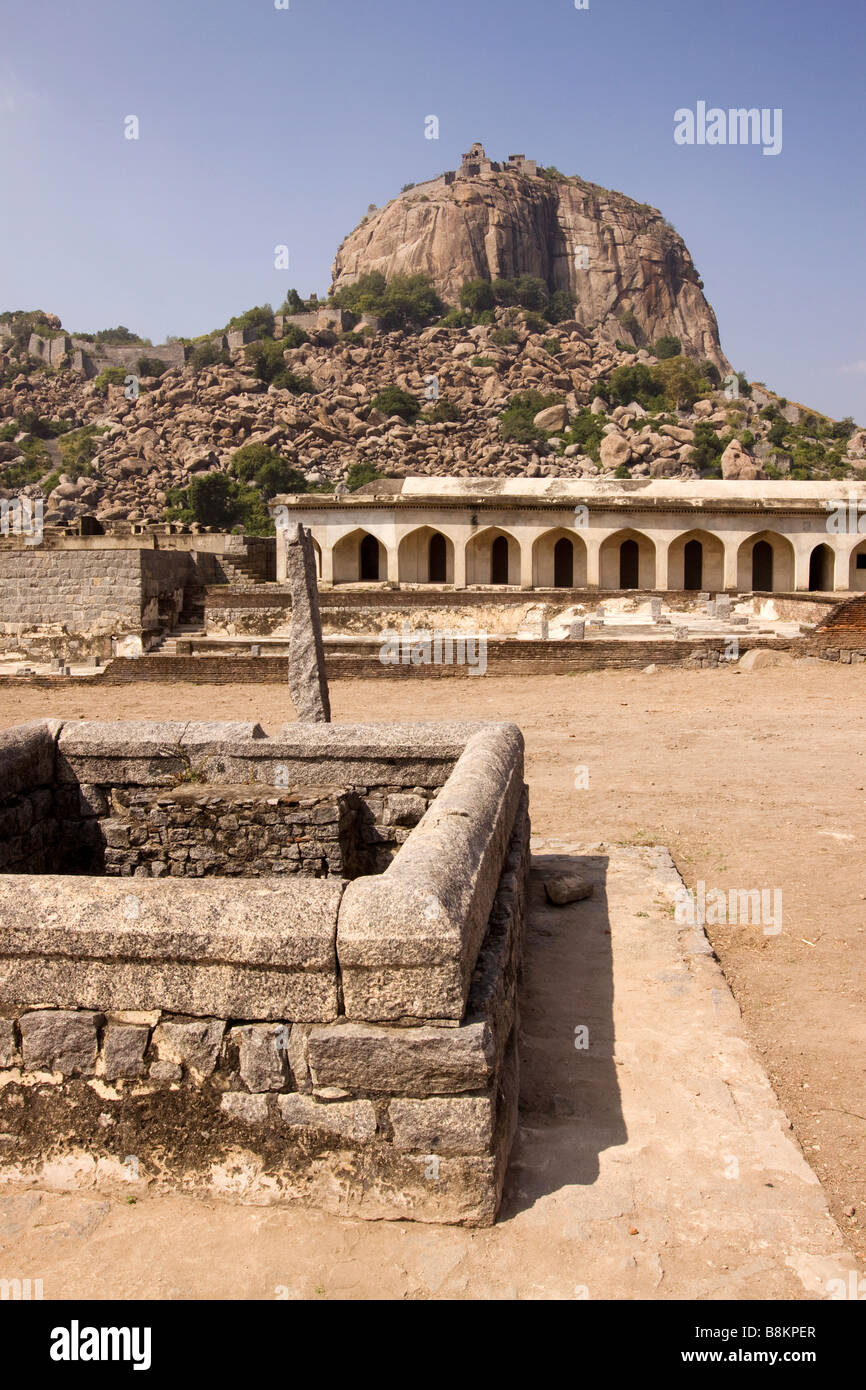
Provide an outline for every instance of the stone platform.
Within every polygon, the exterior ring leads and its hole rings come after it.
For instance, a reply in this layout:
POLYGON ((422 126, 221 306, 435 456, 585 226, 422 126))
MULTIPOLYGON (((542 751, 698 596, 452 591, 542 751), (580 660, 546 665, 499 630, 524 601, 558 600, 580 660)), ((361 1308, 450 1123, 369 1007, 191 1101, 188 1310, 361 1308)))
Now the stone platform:
POLYGON ((522 736, 513 724, 290 725, 269 740, 256 725, 37 722, 0 734, 5 873, 0 873, 0 1131, 0 1184, 125 1182, 127 1157, 134 1154, 137 1176, 158 1189, 220 1193, 258 1204, 304 1202, 369 1216, 486 1225, 495 1218, 517 1117, 516 993, 521 961, 529 833, 522 736), (270 857, 282 829, 318 856, 287 878, 270 857), (244 874, 213 826, 215 815, 229 841, 246 826, 245 855, 258 843, 262 861, 244 874), (212 873, 192 882, 186 871, 204 855, 212 873), (154 863, 180 865, 180 872, 152 874, 154 863))
MULTIPOLYGON (((578 1300, 596 1300, 760 1300, 845 1298, 857 1271, 814 1173, 799 1150, 703 931, 676 925, 669 903, 680 882, 666 850, 548 840, 535 843, 527 917, 525 969, 520 992, 520 1121, 498 1221, 488 1229, 357 1219, 348 1186, 334 1194, 329 1214, 294 1205, 259 1208, 162 1190, 116 1135, 114 1151, 129 1154, 112 1190, 96 1190, 95 1169, 54 1166, 39 1182, 8 1177, 0 1192, 0 1237, 9 1274, 44 1276, 45 1298, 105 1298, 578 1300), (547 903, 542 883, 553 873, 577 870, 594 884, 593 897, 562 908, 547 903)), ((220 1175, 227 1197, 246 1180, 246 1169, 220 1175)), ((118 1107, 104 1101, 99 1111, 112 1116, 118 1107)), ((807 1312, 787 1322, 809 1323, 807 1312)))

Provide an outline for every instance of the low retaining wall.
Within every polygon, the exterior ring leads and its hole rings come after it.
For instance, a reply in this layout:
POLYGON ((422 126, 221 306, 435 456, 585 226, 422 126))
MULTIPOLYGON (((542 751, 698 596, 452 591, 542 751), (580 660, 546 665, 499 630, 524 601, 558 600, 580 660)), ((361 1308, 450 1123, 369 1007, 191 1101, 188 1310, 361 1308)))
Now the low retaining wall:
MULTIPOLYGON (((56 838, 39 871, 0 874, 0 1130, 0 1182, 15 1186, 125 1185, 193 1189, 260 1203, 303 1201, 362 1216, 486 1224, 494 1220, 517 1115, 516 994, 520 965, 530 838, 521 735, 512 725, 288 726, 271 740, 255 725, 38 722, 0 734, 1 818, 15 801, 45 791, 56 838), (380 872, 304 877, 215 875, 192 882, 182 876, 113 876, 51 872, 83 835, 89 847, 114 819, 106 814, 119 796, 134 804, 148 786, 148 808, 248 794, 255 805, 280 800, 279 788, 310 781, 315 766, 317 786, 310 809, 363 804, 380 872)), ((211 828, 193 818, 189 833, 211 828)))
MULTIPOLYGON (((734 628, 728 636, 668 640, 528 640, 487 637, 486 672, 504 675, 566 674, 603 669, 640 669, 649 664, 664 665, 693 664, 695 656, 715 652, 722 661, 730 639, 736 637, 740 655, 757 646, 799 651, 798 643, 776 638, 745 638, 734 628)), ((222 654, 195 656, 148 656, 135 660, 115 660, 105 669, 100 681, 111 684, 144 681, 213 684, 286 683, 287 657, 222 654)), ((329 679, 413 679, 471 677, 475 668, 465 663, 405 665, 379 662, 378 649, 359 643, 355 651, 347 650, 348 642, 338 650, 326 646, 326 670, 329 679)))

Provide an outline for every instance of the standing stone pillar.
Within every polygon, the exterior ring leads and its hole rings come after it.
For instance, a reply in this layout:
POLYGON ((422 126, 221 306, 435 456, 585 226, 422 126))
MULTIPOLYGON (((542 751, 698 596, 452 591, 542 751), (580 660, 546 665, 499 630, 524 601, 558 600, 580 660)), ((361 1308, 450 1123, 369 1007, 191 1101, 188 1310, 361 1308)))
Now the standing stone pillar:
POLYGON ((290 692, 299 722, 331 722, 331 715, 319 610, 315 556, 311 533, 300 524, 294 523, 286 527, 287 576, 292 598, 292 618, 289 648, 289 684, 290 692))

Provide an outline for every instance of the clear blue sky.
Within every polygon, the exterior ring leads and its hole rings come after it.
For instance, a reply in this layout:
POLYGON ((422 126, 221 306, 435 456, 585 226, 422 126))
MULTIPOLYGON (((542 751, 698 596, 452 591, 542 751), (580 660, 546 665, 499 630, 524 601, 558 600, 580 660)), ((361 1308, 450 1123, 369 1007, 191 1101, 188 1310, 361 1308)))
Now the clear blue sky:
POLYGON ((496 159, 516 150, 659 207, 686 240, 719 319, 722 343, 734 365, 794 400, 866 423, 866 305, 864 301, 864 159, 866 20, 865 0, 591 0, 587 11, 568 0, 296 0, 282 11, 270 0, 0 0, 0 308, 41 308, 58 313, 67 328, 89 331, 122 323, 158 343, 168 334, 196 335, 263 300, 279 305, 288 287, 325 292, 335 248, 368 207, 457 163, 474 138, 496 159), (678 146, 673 141, 674 111, 702 100, 719 107, 783 108, 783 148, 774 158, 754 146, 678 146), (274 270, 274 246, 289 246, 289 272, 274 270), (424 117, 439 117, 440 140, 424 139, 424 117), (123 138, 127 115, 140 118, 140 140, 123 138))

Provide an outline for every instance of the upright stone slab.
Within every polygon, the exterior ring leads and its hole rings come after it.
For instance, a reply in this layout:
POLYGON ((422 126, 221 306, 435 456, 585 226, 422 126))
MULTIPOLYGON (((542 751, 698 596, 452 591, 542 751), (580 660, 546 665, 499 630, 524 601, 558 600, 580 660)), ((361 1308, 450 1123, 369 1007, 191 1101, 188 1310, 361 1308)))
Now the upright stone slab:
POLYGON ((315 556, 310 532, 300 524, 287 527, 287 573, 292 595, 292 621, 289 651, 289 687, 299 722, 330 722, 331 716, 319 611, 315 556))

